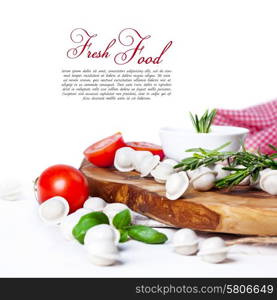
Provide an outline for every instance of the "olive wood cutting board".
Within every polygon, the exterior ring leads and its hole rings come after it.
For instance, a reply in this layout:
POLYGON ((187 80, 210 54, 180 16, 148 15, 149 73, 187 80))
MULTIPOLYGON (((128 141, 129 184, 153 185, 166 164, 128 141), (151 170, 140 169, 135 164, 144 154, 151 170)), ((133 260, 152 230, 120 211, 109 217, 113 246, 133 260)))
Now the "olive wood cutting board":
POLYGON ((80 170, 88 179, 90 191, 90 195, 100 197, 110 203, 118 202, 126 204, 130 209, 163 223, 176 227, 184 227, 202 231, 216 232, 248 235, 271 236, 277 236, 277 197, 248 187, 238 187, 231 191, 213 190, 206 192, 199 192, 191 189, 180 199, 172 201, 165 198, 165 188, 164 184, 157 183, 151 178, 141 178, 139 173, 135 172, 122 173, 112 168, 99 168, 94 166, 87 161, 83 161, 80 170))

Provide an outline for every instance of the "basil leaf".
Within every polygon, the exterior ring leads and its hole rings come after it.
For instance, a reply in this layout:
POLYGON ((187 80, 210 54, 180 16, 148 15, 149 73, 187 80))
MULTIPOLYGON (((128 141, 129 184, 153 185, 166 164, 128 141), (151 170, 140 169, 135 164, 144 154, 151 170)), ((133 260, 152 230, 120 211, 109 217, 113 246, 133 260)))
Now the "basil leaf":
POLYGON ((120 238, 119 242, 122 243, 126 242, 129 238, 128 233, 128 231, 123 229, 121 229, 119 230, 120 234, 120 238))
POLYGON ((113 219, 113 225, 118 229, 123 229, 125 227, 129 226, 131 223, 131 215, 129 209, 126 209, 116 214, 113 219))
POLYGON ((91 212, 81 217, 79 221, 75 226, 72 231, 73 236, 82 244, 84 244, 84 238, 87 231, 92 227, 96 225, 103 224, 109 224, 109 220, 107 216, 102 212, 91 212))
POLYGON ((161 244, 166 242, 167 240, 167 236, 164 234, 152 228, 146 226, 140 225, 133 225, 128 228, 128 234, 132 239, 146 243, 151 244, 161 244))

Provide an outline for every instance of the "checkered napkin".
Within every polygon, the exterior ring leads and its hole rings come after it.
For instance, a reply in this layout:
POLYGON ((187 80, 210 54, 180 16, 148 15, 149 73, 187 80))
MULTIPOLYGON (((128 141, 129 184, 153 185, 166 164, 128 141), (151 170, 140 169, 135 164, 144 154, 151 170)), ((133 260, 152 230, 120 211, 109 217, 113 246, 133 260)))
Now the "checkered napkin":
POLYGON ((240 110, 235 110, 217 109, 217 113, 215 118, 213 124, 218 125, 225 125, 243 127, 248 128, 250 132, 245 141, 245 145, 248 150, 253 151, 259 149, 263 153, 269 154, 273 152, 273 150, 267 146, 270 144, 277 146, 277 100, 269 102, 244 109, 240 110))

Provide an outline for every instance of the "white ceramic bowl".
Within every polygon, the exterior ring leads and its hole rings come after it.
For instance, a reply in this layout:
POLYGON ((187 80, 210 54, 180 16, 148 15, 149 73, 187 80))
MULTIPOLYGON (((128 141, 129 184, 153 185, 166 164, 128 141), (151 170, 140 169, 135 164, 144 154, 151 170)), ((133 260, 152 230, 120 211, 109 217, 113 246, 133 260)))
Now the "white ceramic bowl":
POLYGON ((245 138, 249 131, 248 129, 240 127, 224 126, 211 126, 211 133, 196 133, 192 127, 191 129, 166 127, 160 129, 160 137, 162 146, 166 156, 170 158, 179 161, 193 154, 189 152, 184 152, 188 149, 202 147, 202 148, 211 150, 216 148, 228 142, 232 143, 225 148, 221 151, 237 151, 240 149, 241 143, 245 138))

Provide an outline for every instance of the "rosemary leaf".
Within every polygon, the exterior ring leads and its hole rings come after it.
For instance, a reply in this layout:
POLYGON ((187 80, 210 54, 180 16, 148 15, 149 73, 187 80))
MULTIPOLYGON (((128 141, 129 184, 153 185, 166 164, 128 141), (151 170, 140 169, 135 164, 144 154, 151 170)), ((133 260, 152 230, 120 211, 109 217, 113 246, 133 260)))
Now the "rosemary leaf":
POLYGON ((207 109, 204 114, 200 117, 199 118, 197 114, 193 115, 190 111, 189 115, 190 114, 191 121, 197 133, 209 133, 213 121, 216 114, 216 110, 214 108, 209 114, 209 111, 207 109))
POLYGON ((277 147, 271 144, 268 144, 269 147, 276 152, 277 152, 277 147))
POLYGON ((276 153, 269 155, 259 153, 255 153, 249 152, 243 146, 242 151, 237 152, 227 151, 220 152, 219 150, 223 150, 227 146, 231 143, 225 143, 225 144, 213 150, 210 150, 199 148, 188 149, 187 152, 194 152, 192 156, 184 159, 177 165, 173 168, 182 168, 186 171, 189 170, 193 170, 201 166, 209 166, 215 163, 220 162, 227 161, 228 165, 222 169, 232 171, 232 173, 216 182, 216 187, 221 188, 230 188, 238 184, 248 176, 250 176, 254 182, 258 179, 259 172, 267 168, 277 170, 277 161, 274 159, 277 158, 277 147, 271 145, 271 147, 276 153))

